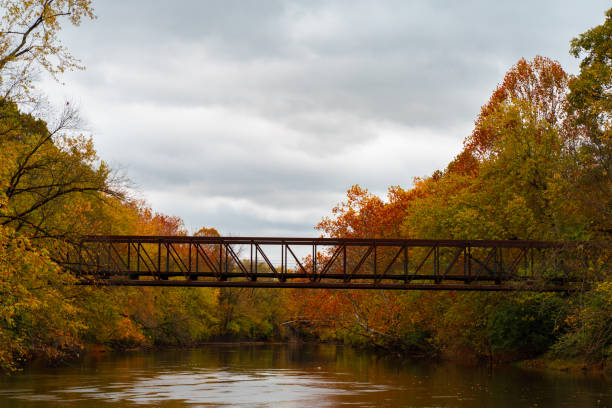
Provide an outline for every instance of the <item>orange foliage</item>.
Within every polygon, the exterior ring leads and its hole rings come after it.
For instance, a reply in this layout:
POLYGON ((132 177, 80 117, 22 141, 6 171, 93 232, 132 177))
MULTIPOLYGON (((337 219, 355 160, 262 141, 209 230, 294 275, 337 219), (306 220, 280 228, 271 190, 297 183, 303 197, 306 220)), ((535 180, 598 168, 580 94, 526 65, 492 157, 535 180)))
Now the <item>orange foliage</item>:
POLYGON ((137 234, 146 235, 163 235, 167 236, 176 235, 187 235, 187 231, 181 218, 175 216, 171 216, 155 212, 149 207, 145 206, 141 203, 134 204, 134 206, 138 215, 137 225, 132 228, 137 231, 137 234))
POLYGON ((537 56, 529 62, 523 58, 507 72, 502 83, 496 88, 487 104, 483 106, 475 123, 475 127, 472 133, 464 142, 465 153, 458 157, 455 166, 459 168, 469 166, 470 155, 480 159, 488 156, 491 148, 497 136, 486 128, 483 124, 487 118, 505 104, 512 104, 514 100, 526 101, 532 104, 536 109, 538 120, 544 120, 554 125, 560 125, 566 119, 568 76, 558 62, 545 57, 537 56))
POLYGON ((406 217, 405 212, 411 200, 420 193, 416 190, 407 191, 398 186, 393 186, 389 188, 386 202, 357 185, 353 185, 347 192, 347 200, 332 209, 333 218, 325 217, 315 228, 324 231, 325 235, 332 237, 353 238, 399 238, 401 221, 406 217))
POLYGON ((198 231, 193 235, 197 236, 210 237, 219 237, 220 235, 218 231, 214 228, 212 228, 203 227, 198 231))
MULTIPOLYGON (((567 121, 565 110, 568 76, 556 61, 539 56, 530 61, 521 59, 506 75, 478 116, 473 133, 464 141, 464 149, 448 166, 445 172, 437 171, 430 177, 414 180, 413 188, 406 190, 396 186, 390 187, 385 200, 356 185, 348 189, 346 200, 332 209, 332 215, 325 218, 316 226, 325 236, 347 238, 410 238, 411 230, 404 225, 412 213, 432 213, 422 206, 432 205, 436 208, 443 208, 448 200, 461 194, 478 177, 480 162, 492 155, 500 133, 492 131, 486 122, 508 105, 527 103, 533 108, 536 120, 546 121, 559 130, 567 121)), ((455 294, 441 295, 437 293, 403 293, 318 290, 320 291, 293 291, 290 312, 295 322, 323 337, 357 336, 368 339, 368 343, 386 347, 406 345, 420 352, 435 342, 449 340, 436 337, 435 323, 446 328, 456 336, 462 326, 453 331, 451 326, 455 320, 465 323, 453 313, 481 310, 488 298, 466 296, 461 302, 466 308, 453 309, 455 294)), ((477 342, 485 325, 480 320, 470 331, 476 336, 460 340, 462 344, 467 344, 482 353, 485 347, 477 342)), ((443 217, 444 213, 434 213, 430 217, 443 217)), ((423 231, 415 231, 422 238, 423 231)), ((472 323, 478 319, 467 319, 472 323)), ((430 226, 424 219, 423 224, 430 226)))

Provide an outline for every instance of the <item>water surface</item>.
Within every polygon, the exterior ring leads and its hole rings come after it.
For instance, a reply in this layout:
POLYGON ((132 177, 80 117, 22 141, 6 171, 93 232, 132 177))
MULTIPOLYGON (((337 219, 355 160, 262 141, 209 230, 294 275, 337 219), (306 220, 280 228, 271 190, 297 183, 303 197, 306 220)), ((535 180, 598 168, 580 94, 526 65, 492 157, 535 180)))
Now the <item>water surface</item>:
POLYGON ((188 406, 201 407, 332 407, 339 406, 400 407, 612 407, 612 383, 602 378, 587 377, 579 374, 542 373, 509 367, 491 369, 447 363, 431 363, 384 357, 334 345, 264 345, 260 346, 213 345, 195 349, 135 352, 88 357, 68 367, 54 368, 33 368, 0 381, 0 407, 144 407, 151 406, 174 407, 188 406))

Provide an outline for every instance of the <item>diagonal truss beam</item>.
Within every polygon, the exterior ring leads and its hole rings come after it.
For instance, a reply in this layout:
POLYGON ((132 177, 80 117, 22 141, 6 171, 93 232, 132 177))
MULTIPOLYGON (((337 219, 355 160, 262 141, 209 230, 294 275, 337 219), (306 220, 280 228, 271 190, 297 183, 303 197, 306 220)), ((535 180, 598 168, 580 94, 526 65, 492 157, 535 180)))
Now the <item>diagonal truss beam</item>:
POLYGON ((67 252, 65 266, 78 274, 83 284, 150 286, 218 286, 320 288, 368 288, 411 289, 436 286, 451 290, 459 282, 464 285, 461 290, 492 290, 503 287, 517 290, 570 289, 571 283, 584 280, 579 273, 572 274, 572 265, 577 265, 575 271, 584 270, 585 253, 610 249, 608 243, 576 242, 465 240, 367 239, 315 238, 146 236, 87 236, 76 246, 67 252), (280 248, 280 260, 270 256, 269 248, 280 248), (556 254, 553 265, 546 255, 552 250, 556 254), (462 258, 463 268, 458 266, 462 258))

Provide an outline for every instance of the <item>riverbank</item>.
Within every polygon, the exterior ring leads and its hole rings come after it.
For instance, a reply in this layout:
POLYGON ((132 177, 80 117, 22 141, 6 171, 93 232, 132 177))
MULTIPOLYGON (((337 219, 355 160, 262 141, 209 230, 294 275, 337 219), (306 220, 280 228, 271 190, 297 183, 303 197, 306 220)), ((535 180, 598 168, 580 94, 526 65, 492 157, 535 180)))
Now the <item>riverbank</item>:
POLYGON ((604 376, 612 379, 612 363, 606 364, 599 363, 591 364, 579 359, 565 359, 555 358, 545 355, 534 359, 516 360, 497 359, 492 362, 473 356, 454 354, 443 354, 435 356, 412 355, 392 352, 387 350, 363 347, 356 347, 339 343, 319 341, 272 341, 238 340, 236 341, 210 341, 186 346, 172 345, 142 346, 117 350, 112 348, 100 345, 89 345, 78 359, 113 354, 133 353, 154 351, 163 352, 184 349, 199 349, 228 347, 232 348, 253 347, 288 346, 297 347, 338 346, 343 347, 354 352, 377 356, 382 359, 391 359, 399 361, 419 361, 425 363, 449 363, 469 367, 514 367, 525 370, 546 373, 552 373, 559 372, 576 374, 581 373, 587 376, 604 376))
POLYGON ((554 372, 581 373, 591 376, 604 376, 608 378, 612 378, 612 363, 590 363, 577 359, 561 359, 544 356, 539 358, 519 361, 511 364, 522 369, 530 370, 554 372))

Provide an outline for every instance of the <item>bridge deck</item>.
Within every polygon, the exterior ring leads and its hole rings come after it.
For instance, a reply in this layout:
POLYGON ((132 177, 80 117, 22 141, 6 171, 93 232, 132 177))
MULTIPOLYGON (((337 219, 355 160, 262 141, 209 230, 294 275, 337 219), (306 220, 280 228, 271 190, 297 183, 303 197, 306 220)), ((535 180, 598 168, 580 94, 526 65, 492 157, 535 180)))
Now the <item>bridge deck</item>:
POLYGON ((585 258, 588 251, 583 243, 569 243, 534 241, 361 239, 309 238, 150 236, 90 236, 84 238, 79 246, 66 255, 64 265, 76 273, 82 284, 134 286, 252 287, 279 288, 374 289, 428 290, 537 291, 570 291, 585 288, 575 271, 586 270, 585 258))

